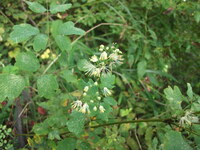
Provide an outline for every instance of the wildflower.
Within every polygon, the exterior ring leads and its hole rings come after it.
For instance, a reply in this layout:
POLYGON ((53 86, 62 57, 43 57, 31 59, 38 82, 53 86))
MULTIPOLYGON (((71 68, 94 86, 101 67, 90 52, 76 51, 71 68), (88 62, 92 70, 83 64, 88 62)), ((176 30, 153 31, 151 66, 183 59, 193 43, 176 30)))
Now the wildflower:
POLYGON ((45 53, 49 54, 50 53, 50 49, 46 49, 45 53))
POLYGON ((182 126, 184 126, 186 124, 191 125, 193 123, 197 123, 199 120, 199 118, 195 116, 190 112, 186 112, 185 116, 181 117, 180 120, 179 124, 182 126))
POLYGON ((106 47, 106 50, 109 50, 109 47, 106 47))
POLYGON ((82 107, 82 102, 79 100, 77 100, 72 103, 72 108, 74 108, 74 109, 82 107))
POLYGON ((83 95, 84 96, 86 96, 88 94, 84 92, 83 95))
POLYGON ((103 51, 104 49, 104 45, 100 45, 100 47, 99 51, 103 51))
POLYGON ((101 100, 101 97, 97 97, 98 100, 101 100))
POLYGON ((92 75, 95 76, 100 77, 101 70, 98 68, 97 68, 92 71, 94 72, 91 72, 91 77, 92 75))
POLYGON ((114 50, 115 53, 119 53, 122 54, 122 52, 118 49, 114 50))
POLYGON ((110 90, 106 87, 104 87, 103 92, 104 95, 106 96, 110 96, 112 94, 110 90))
POLYGON ((93 108, 94 111, 97 111, 97 107, 95 105, 93 108))
POLYGON ((101 104, 99 107, 100 112, 103 113, 104 113, 105 109, 101 104))
POLYGON ((85 114, 85 113, 89 112, 87 113, 90 113, 89 106, 86 102, 80 109, 79 111, 85 114))
POLYGON ((98 84, 98 82, 96 82, 93 84, 97 86, 98 84))
POLYGON ((89 89, 89 87, 87 86, 84 87, 84 92, 87 92, 89 89))
POLYGON ((107 54, 104 50, 104 52, 102 52, 100 56, 100 60, 107 60, 107 54))
POLYGON ((94 103, 94 101, 92 100, 89 101, 92 103, 94 103))
POLYGON ((117 53, 113 53, 109 55, 109 59, 113 60, 113 62, 114 60, 116 64, 117 63, 121 64, 124 59, 123 60, 122 55, 118 55, 117 53))
POLYGON ((98 60, 97 56, 95 55, 91 57, 90 61, 93 62, 97 62, 98 60))
POLYGON ((111 45, 111 49, 114 49, 116 47, 112 46, 111 45))

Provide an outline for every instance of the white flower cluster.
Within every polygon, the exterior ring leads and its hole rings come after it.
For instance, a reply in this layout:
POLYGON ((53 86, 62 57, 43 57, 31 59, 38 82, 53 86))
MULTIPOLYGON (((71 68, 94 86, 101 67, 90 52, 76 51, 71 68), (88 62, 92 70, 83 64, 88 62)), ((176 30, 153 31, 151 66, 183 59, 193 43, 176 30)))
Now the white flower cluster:
POLYGON ((193 123, 198 123, 199 122, 199 118, 195 116, 193 115, 195 114, 190 113, 192 112, 186 111, 185 116, 181 117, 180 120, 179 124, 182 126, 187 125, 191 125, 193 123))
MULTIPOLYGON (((93 111, 95 111, 99 110, 100 113, 104 113, 105 111, 105 110, 104 106, 100 105, 92 106, 92 108, 89 108, 91 107, 87 104, 92 103, 94 103, 94 100, 90 100, 89 102, 82 102, 81 100, 77 100, 73 102, 72 103, 72 109, 74 109, 80 112, 85 114, 88 113, 88 114, 92 111, 89 109, 93 109, 93 111)), ((106 87, 104 87, 103 90, 103 95, 105 96, 109 96, 113 93, 106 87)), ((85 86, 83 90, 83 97, 87 96, 87 93, 89 89, 92 86, 85 86)), ((98 96, 97 95, 96 99, 98 102, 102 99, 100 98, 102 97, 98 96)), ((94 82, 94 86, 96 86, 99 84, 96 82, 94 82)), ((98 95, 99 95, 99 92, 95 93, 98 95)))
POLYGON ((122 64, 123 60, 124 60, 121 54, 123 53, 113 45, 114 46, 108 47, 103 46, 105 45, 100 45, 99 52, 100 50, 100 56, 94 55, 90 58, 90 62, 85 63, 84 69, 86 70, 86 74, 88 74, 90 76, 100 77, 101 73, 106 73, 112 71, 112 68, 113 66, 122 64))

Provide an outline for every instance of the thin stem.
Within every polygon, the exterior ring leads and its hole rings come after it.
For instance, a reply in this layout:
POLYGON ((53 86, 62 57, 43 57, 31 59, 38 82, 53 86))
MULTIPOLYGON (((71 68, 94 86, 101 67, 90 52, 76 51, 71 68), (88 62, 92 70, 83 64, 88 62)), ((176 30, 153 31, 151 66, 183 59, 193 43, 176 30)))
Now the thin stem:
POLYGON ((118 26, 122 26, 125 24, 111 23, 101 23, 97 25, 86 31, 85 34, 80 36, 72 42, 72 45, 74 45, 77 41, 90 32, 95 29, 101 26, 109 25, 118 26))
POLYGON ((171 121, 171 119, 139 119, 137 120, 123 121, 109 123, 97 125, 91 126, 88 127, 91 128, 95 128, 107 126, 113 125, 117 125, 129 123, 133 123, 146 122, 165 122, 163 123, 171 121))

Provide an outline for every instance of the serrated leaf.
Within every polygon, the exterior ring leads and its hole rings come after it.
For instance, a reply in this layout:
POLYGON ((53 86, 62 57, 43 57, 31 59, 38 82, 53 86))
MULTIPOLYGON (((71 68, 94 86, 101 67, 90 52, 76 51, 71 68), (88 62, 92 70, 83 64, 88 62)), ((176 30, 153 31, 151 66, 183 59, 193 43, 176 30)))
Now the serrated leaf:
POLYGON ((30 9, 34 12, 39 13, 44 13, 46 10, 46 8, 37 2, 33 2, 25 1, 27 4, 29 8, 30 9))
POLYGON ((77 135, 81 133, 83 131, 84 127, 85 119, 85 115, 83 113, 75 111, 73 111, 70 116, 70 118, 67 123, 67 128, 68 126, 69 131, 77 135))
POLYGON ((50 75, 44 75, 38 78, 37 83, 38 92, 41 97, 50 98, 55 94, 55 92, 58 88, 58 84, 55 76, 48 74, 50 75))
POLYGON ((54 130, 48 133, 48 139, 53 140, 55 139, 60 140, 61 138, 60 139, 60 134, 58 130, 54 129, 54 130))
POLYGON ((62 24, 59 30, 59 34, 64 35, 84 35, 85 33, 85 31, 79 28, 74 27, 74 23, 70 21, 67 22, 62 24))
POLYGON ((70 39, 68 37, 61 35, 56 35, 55 38, 56 43, 61 50, 62 51, 70 51, 71 49, 72 48, 70 39))
POLYGON ((21 52, 23 53, 19 53, 16 58, 16 61, 15 66, 16 66, 21 70, 30 72, 34 72, 37 71, 40 66, 39 62, 36 56, 31 52, 21 52))
POLYGON ((44 50, 46 47, 48 40, 48 36, 44 34, 38 34, 38 35, 34 37, 33 47, 35 51, 37 51, 44 50))
POLYGON ((22 42, 28 40, 30 37, 39 33, 39 29, 30 25, 31 24, 22 24, 18 25, 15 25, 13 28, 13 30, 10 35, 11 40, 16 43, 22 42))
POLYGON ((53 14, 60 12, 63 12, 69 9, 70 7, 71 9, 72 4, 59 4, 61 5, 54 3, 53 2, 50 6, 50 12, 53 14))
POLYGON ((177 86, 175 86, 173 90, 171 87, 166 88, 164 91, 165 94, 169 104, 172 109, 177 109, 182 110, 181 103, 184 99, 184 97, 181 92, 177 86))
POLYGON ((170 131, 165 134, 164 150, 192 150, 191 146, 184 140, 180 132, 174 131, 170 131))
POLYGON ((190 99, 193 99, 193 91, 191 86, 190 83, 187 83, 187 94, 190 99))
POLYGON ((109 73, 105 74, 103 74, 100 79, 101 79, 101 85, 100 85, 102 88, 107 87, 107 88, 112 89, 114 84, 115 84, 115 76, 109 73))
POLYGON ((137 70, 138 78, 141 79, 144 75, 146 71, 146 66, 147 64, 145 60, 141 61, 140 61, 137 66, 137 70))
POLYGON ((59 150, 66 150, 64 149, 69 150, 74 150, 76 147, 77 140, 73 138, 67 138, 63 140, 58 142, 58 145, 56 149, 59 150))
POLYGON ((25 81, 23 77, 21 76, 16 75, 12 74, 0 74, 0 102, 4 101, 7 97, 9 100, 13 100, 20 95, 25 86, 25 81))
POLYGON ((107 103, 112 106, 116 106, 117 104, 116 100, 114 98, 110 97, 105 97, 104 100, 105 103, 107 103))

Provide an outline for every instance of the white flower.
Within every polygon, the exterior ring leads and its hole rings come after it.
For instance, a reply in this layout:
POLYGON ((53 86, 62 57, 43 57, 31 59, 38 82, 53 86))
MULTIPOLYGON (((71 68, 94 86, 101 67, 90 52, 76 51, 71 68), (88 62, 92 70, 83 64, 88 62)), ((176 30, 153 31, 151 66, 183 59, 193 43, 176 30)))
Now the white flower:
POLYGON ((99 51, 103 51, 104 49, 104 45, 100 45, 99 51))
POLYGON ((104 113, 105 109, 101 104, 99 107, 100 112, 103 113, 104 113))
POLYGON ((96 106, 92 108, 94 109, 92 110, 97 111, 97 107, 96 106))
POLYGON ((94 103, 94 101, 92 100, 89 101, 92 103, 94 103))
POLYGON ((86 96, 87 94, 88 93, 83 93, 83 96, 86 96))
POLYGON ((122 52, 118 49, 114 50, 115 53, 119 53, 122 54, 122 52))
POLYGON ((92 71, 94 72, 91 72, 91 76, 95 76, 100 77, 101 70, 98 68, 97 68, 92 71))
POLYGON ((97 97, 98 100, 101 100, 101 97, 97 97))
POLYGON ((107 54, 104 50, 104 52, 102 52, 100 56, 100 60, 107 60, 107 54))
POLYGON ((111 45, 111 49, 114 49, 116 47, 112 46, 111 45))
POLYGON ((109 55, 109 58, 115 61, 119 60, 118 59, 118 54, 117 53, 113 53, 109 55))
POLYGON ((87 92, 89 89, 89 87, 87 86, 84 87, 84 92, 87 92))
POLYGON ((187 111, 185 114, 185 116, 181 117, 179 123, 182 127, 183 126, 186 124, 191 125, 193 123, 198 123, 199 122, 199 118, 195 116, 194 117, 194 113, 193 115, 192 113, 187 111))
POLYGON ((109 47, 106 47, 106 50, 109 50, 109 47))
POLYGON ((85 70, 86 74, 88 74, 90 76, 95 76, 100 77, 101 70, 98 68, 97 68, 92 64, 88 62, 84 64, 86 65, 83 67, 85 70))
POLYGON ((102 44, 101 43, 100 48, 104 48, 104 45, 102 44))
POLYGON ((90 60, 92 62, 97 62, 98 60, 97 56, 95 55, 91 57, 90 60))
POLYGON ((90 113, 89 106, 86 102, 80 109, 79 111, 85 114, 85 113, 89 112, 87 113, 90 113))
POLYGON ((82 107, 82 102, 79 100, 77 100, 72 103, 72 108, 75 108, 73 109, 78 108, 82 107))
POLYGON ((106 96, 110 96, 112 94, 110 90, 106 87, 104 87, 103 90, 103 94, 106 96))
POLYGON ((98 82, 96 82, 93 84, 97 86, 98 84, 98 82))

